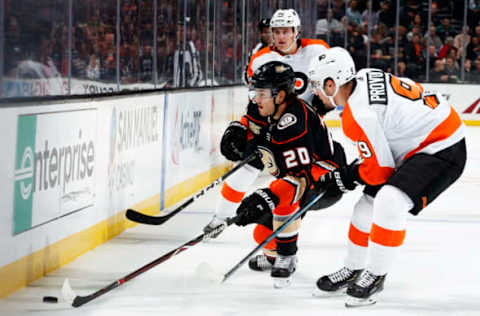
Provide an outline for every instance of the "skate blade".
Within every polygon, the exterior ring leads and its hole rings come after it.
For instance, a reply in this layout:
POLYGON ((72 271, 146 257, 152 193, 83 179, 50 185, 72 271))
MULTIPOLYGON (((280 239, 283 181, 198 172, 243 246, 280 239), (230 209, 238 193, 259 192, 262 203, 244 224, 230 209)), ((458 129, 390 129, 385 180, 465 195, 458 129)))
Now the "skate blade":
POLYGON ((315 287, 312 293, 313 298, 314 297, 321 298, 325 298, 338 297, 345 296, 347 288, 346 287, 339 289, 335 291, 325 291, 321 290, 317 287, 315 287))
POLYGON ((275 278, 274 276, 273 281, 273 285, 275 289, 280 289, 285 288, 291 285, 292 281, 292 277, 284 278, 275 278))
POLYGON ((373 294, 371 297, 363 299, 361 298, 357 298, 349 296, 347 298, 345 305, 348 308, 353 308, 358 307, 369 306, 373 305, 377 303, 377 295, 373 294))

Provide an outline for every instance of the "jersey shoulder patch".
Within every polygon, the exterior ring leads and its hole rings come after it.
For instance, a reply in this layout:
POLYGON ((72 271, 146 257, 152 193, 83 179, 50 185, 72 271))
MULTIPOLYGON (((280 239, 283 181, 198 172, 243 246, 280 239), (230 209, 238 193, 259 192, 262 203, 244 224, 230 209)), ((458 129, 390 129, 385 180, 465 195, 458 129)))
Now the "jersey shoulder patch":
POLYGON ((291 113, 286 113, 286 114, 282 116, 278 124, 277 128, 280 130, 282 130, 290 126, 294 125, 297 121, 297 119, 295 115, 291 113))
POLYGON ((280 143, 286 143, 292 141, 301 137, 307 133, 307 115, 308 109, 297 99, 294 103, 290 104, 287 110, 281 117, 278 122, 274 131, 272 137, 273 142, 280 143))

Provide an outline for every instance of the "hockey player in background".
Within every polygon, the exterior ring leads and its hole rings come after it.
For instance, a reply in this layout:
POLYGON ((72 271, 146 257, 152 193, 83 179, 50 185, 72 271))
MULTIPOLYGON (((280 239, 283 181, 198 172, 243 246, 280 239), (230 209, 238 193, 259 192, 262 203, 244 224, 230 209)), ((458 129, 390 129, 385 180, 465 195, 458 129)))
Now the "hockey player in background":
POLYGON ((248 66, 253 55, 254 55, 260 50, 272 44, 272 38, 270 30, 270 19, 266 18, 259 20, 258 27, 258 29, 260 33, 260 41, 249 53, 246 66, 245 65, 244 80, 244 84, 248 84, 249 79, 248 78, 248 66))
POLYGON ((307 88, 308 79, 307 74, 309 63, 312 57, 320 54, 329 48, 328 44, 322 40, 316 39, 300 38, 301 30, 301 21, 296 11, 292 9, 279 9, 273 15, 270 20, 270 31, 273 41, 273 45, 267 46, 257 52, 250 58, 247 70, 247 77, 250 78, 255 70, 266 62, 276 60, 281 61, 291 66, 295 72, 296 78, 295 88, 298 96, 305 101, 317 108, 322 115, 326 112, 318 98, 314 98, 314 94, 307 88))
MULTIPOLYGON (((278 60, 290 65, 294 70, 296 79, 295 84, 295 93, 307 103, 316 107, 318 112, 322 114, 326 112, 317 96, 314 100, 313 95, 307 88, 307 77, 308 63, 313 56, 320 54, 328 49, 328 45, 322 40, 303 39, 299 38, 301 27, 300 20, 296 11, 292 9, 280 9, 275 12, 270 20, 270 31, 272 35, 274 46, 268 46, 260 50, 252 56, 247 71, 249 81, 257 68, 268 62, 278 60)), ((258 115, 258 107, 252 100, 247 107, 247 112, 240 121, 232 121, 225 131, 221 141, 221 152, 228 160, 237 161, 242 159, 253 150, 252 145, 254 139, 264 134, 268 125, 268 118, 258 115)), ((234 213, 248 189, 254 182, 263 168, 263 164, 257 160, 242 168, 226 180, 223 185, 220 198, 217 203, 214 216, 210 223, 203 230, 208 232, 225 223, 225 219, 234 213)), ((255 270, 271 270, 274 254, 270 252, 268 257, 264 255, 258 255, 250 260, 249 267, 255 270)), ((261 242, 259 235, 257 229, 256 240, 261 242)), ((265 231, 262 236, 267 237, 269 233, 265 231)))
POLYGON ((344 107, 341 117, 343 133, 355 143, 363 161, 338 168, 333 172, 321 177, 319 183, 322 187, 327 184, 344 192, 355 189, 357 184, 365 185, 363 194, 354 206, 348 236, 347 254, 344 267, 336 272, 323 276, 317 281, 315 294, 327 295, 347 288, 347 306, 354 306, 374 304, 376 294, 383 290, 385 279, 405 238, 407 214, 417 215, 461 176, 466 162, 466 148, 463 123, 456 112, 441 95, 426 92, 421 85, 407 78, 400 78, 377 69, 362 69, 356 74, 353 60, 349 53, 342 48, 335 47, 312 59, 309 74, 312 88, 328 107, 344 107))
MULTIPOLYGON (((321 117, 306 103, 297 97, 295 91, 295 75, 293 69, 287 64, 273 60, 261 66, 254 73, 250 81, 255 93, 256 109, 250 109, 253 115, 267 119, 263 132, 251 143, 260 153, 261 159, 260 164, 264 165, 270 174, 276 178, 267 188, 259 189, 243 199, 239 198, 241 202, 236 212, 239 217, 235 224, 242 226, 253 223, 258 224, 254 230, 254 237, 260 244, 275 229, 283 224, 300 206, 309 202, 313 197, 313 188, 311 184, 340 165, 345 165, 345 155, 342 147, 331 140, 329 133, 321 117)), ((274 287, 281 288, 289 284, 296 265, 297 241, 301 219, 297 219, 286 227, 266 248, 267 262, 271 266, 271 275, 274 279, 274 287)), ((343 193, 334 188, 331 195, 328 191, 313 208, 318 209, 327 207, 339 200, 343 193)), ((244 116, 243 121, 239 123, 244 139, 248 139, 247 120, 244 116)), ((264 270, 259 261, 250 261, 250 267, 257 270, 264 270)), ((236 214, 221 214, 226 217, 236 214)), ((228 132, 224 137, 228 138, 228 132)))

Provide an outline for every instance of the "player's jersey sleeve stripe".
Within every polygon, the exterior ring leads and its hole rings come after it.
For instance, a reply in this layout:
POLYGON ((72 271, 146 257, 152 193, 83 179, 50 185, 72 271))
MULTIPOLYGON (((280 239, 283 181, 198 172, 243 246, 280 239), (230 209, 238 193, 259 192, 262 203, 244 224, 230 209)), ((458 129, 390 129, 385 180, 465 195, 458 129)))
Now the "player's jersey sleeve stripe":
POLYGON ((240 203, 242 200, 245 194, 245 192, 240 192, 236 190, 229 186, 227 182, 224 182, 222 189, 221 194, 224 198, 230 202, 236 203, 240 203))
POLYGON ((301 46, 304 47, 311 45, 318 44, 316 45, 321 45, 328 49, 330 46, 324 41, 320 39, 313 39, 303 38, 301 41, 301 46))
POLYGON ((402 245, 405 238, 406 230, 394 230, 386 229, 373 223, 370 235, 370 240, 373 242, 383 246, 390 247, 397 247, 402 245))
POLYGON ((284 141, 276 141, 272 136, 272 143, 277 144, 284 144, 293 141, 302 137, 306 134, 307 134, 308 128, 308 121, 307 110, 305 104, 302 100, 298 99, 301 103, 303 107, 305 120, 305 128, 303 132, 302 132, 298 135, 292 138, 288 139, 284 141))
POLYGON ((255 60, 261 56, 269 53, 270 51, 271 53, 271 47, 269 46, 267 46, 255 53, 250 59, 250 60, 247 71, 248 75, 248 77, 252 77, 253 76, 253 72, 252 65, 255 60))
POLYGON ((417 148, 413 150, 406 154, 404 158, 405 160, 409 158, 429 145, 436 142, 444 140, 448 138, 453 135, 458 128, 462 125, 462 121, 456 111, 450 106, 450 112, 449 116, 432 131, 420 144, 417 148))
POLYGON ((364 232, 360 230, 353 225, 353 223, 351 223, 349 228, 348 237, 351 242, 357 246, 366 247, 368 246, 369 237, 369 233, 368 232, 364 232))
MULTIPOLYGON (((360 147, 358 149, 364 161, 359 165, 359 174, 361 179, 366 183, 370 185, 377 185, 385 183, 394 171, 394 162, 385 140, 382 140, 381 133, 376 132, 374 135, 376 136, 375 143, 372 143, 360 124, 356 120, 353 115, 351 108, 348 102, 342 114, 342 128, 346 136, 358 144, 361 142, 366 143, 370 152, 369 155, 365 155, 362 151, 360 147), (378 159, 377 154, 384 154, 383 161, 391 161, 391 166, 381 166, 378 159)), ((378 124, 378 122, 372 120, 372 122, 364 122, 364 126, 378 124)), ((376 125, 372 128, 381 128, 376 125)))

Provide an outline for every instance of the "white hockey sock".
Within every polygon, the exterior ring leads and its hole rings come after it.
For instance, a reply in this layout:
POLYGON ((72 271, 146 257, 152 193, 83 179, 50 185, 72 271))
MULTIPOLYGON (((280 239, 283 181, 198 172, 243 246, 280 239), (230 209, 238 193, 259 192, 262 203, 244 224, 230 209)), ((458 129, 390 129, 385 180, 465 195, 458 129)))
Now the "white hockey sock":
POLYGON ((368 254, 369 234, 371 228, 373 211, 373 198, 364 194, 355 204, 351 220, 351 224, 349 229, 347 245, 347 256, 345 260, 345 266, 348 268, 353 270, 365 268, 368 254))
POLYGON ((408 212, 414 205, 410 198, 403 192, 394 186, 386 185, 377 193, 374 203, 374 220, 370 236, 369 255, 369 260, 367 266, 368 270, 377 275, 384 275, 389 271, 404 240, 407 217, 408 212))

